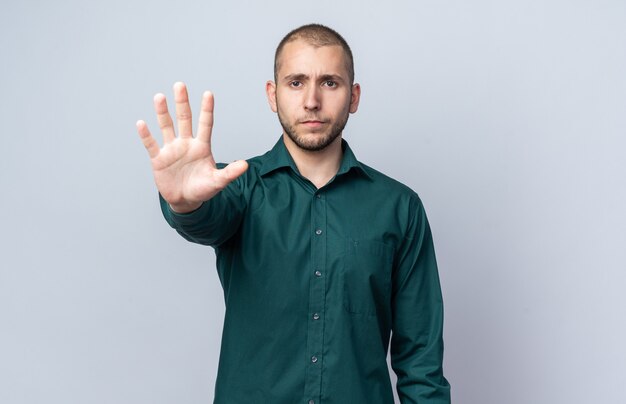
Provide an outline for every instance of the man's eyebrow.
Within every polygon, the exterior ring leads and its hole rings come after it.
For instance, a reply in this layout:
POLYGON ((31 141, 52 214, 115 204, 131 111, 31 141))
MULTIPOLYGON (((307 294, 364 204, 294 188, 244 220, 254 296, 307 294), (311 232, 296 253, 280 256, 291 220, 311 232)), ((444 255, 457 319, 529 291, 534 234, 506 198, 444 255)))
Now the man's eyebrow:
MULTIPOLYGON (((306 80, 310 78, 309 76, 303 73, 295 73, 284 76, 283 79, 285 81, 302 81, 306 80)), ((322 81, 332 80, 333 81, 343 82, 345 81, 341 75, 337 74, 324 74, 320 76, 319 80, 322 81)))
POLYGON ((320 77, 321 82, 322 81, 326 81, 329 80, 342 82, 345 81, 342 76, 341 76, 337 74, 325 74, 320 77))
POLYGON ((290 74, 284 77, 283 80, 288 81, 296 80, 297 81, 301 81, 305 80, 309 78, 306 74, 300 73, 293 73, 295 74, 290 74))

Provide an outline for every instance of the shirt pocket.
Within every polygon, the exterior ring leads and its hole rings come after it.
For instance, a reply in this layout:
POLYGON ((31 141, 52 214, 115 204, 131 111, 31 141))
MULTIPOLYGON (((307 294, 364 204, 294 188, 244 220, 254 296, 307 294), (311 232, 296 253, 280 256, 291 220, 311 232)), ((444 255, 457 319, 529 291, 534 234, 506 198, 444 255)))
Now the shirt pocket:
POLYGON ((375 316, 379 313, 388 312, 390 308, 391 276, 394 251, 392 247, 379 241, 364 239, 356 239, 348 238, 346 242, 345 256, 342 274, 343 282, 343 302, 345 310, 350 313, 360 315, 375 316))

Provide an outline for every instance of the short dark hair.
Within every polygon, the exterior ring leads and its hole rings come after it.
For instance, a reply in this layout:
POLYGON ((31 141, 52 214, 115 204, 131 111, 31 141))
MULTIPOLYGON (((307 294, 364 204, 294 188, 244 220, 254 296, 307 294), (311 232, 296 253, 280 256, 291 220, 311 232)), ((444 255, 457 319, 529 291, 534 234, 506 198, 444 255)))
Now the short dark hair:
POLYGON ((346 40, 336 31, 326 26, 319 24, 307 24, 290 31, 280 42, 275 52, 274 67, 274 78, 276 82, 278 79, 277 75, 279 67, 279 59, 285 45, 290 42, 301 39, 305 41, 309 44, 315 47, 329 46, 336 45, 341 46, 346 57, 346 66, 349 76, 350 84, 354 83, 354 64, 352 52, 346 40))

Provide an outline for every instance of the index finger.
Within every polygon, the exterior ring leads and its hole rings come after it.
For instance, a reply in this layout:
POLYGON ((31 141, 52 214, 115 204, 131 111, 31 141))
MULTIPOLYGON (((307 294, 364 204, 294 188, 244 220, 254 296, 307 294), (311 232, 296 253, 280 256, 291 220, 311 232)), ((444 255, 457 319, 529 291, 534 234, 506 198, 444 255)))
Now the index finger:
POLYGON ((199 125, 197 135, 197 139, 207 143, 211 142, 212 129, 214 116, 213 117, 214 105, 214 99, 213 94, 209 91, 205 91, 203 94, 200 113, 199 116, 199 125))

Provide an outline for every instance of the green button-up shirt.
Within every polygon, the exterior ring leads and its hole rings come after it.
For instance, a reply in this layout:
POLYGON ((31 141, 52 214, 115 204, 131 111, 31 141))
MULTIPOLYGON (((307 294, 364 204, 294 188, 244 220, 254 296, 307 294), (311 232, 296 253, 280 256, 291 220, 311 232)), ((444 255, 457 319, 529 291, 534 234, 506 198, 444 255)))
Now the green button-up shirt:
POLYGON ((281 138, 272 150, 261 156, 248 160, 249 170, 193 213, 181 214, 173 212, 161 197, 161 208, 166 219, 186 240, 215 247, 217 268, 225 299, 225 316, 214 404, 348 404, 353 403, 394 404, 386 358, 391 337, 391 364, 398 378, 397 390, 402 403, 441 404, 450 402, 449 385, 442 372, 443 344, 442 340, 443 304, 431 233, 422 204, 416 193, 400 183, 357 161, 347 143, 343 140, 343 156, 339 171, 329 183, 319 189, 299 173, 281 138))

